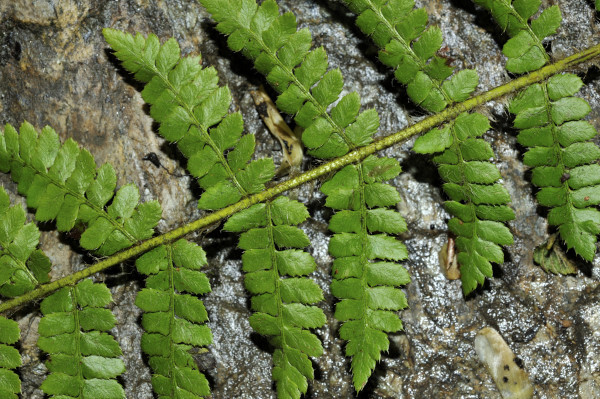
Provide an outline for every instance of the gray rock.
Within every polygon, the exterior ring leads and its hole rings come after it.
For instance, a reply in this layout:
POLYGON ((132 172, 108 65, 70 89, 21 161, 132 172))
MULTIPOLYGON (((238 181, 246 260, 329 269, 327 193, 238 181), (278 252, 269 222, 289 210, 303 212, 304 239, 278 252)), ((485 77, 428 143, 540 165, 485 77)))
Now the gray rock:
MULTIPOLYGON (((497 163, 513 199, 517 220, 510 224, 516 244, 506 250, 506 263, 495 270, 496 277, 474 295, 464 299, 459 281, 448 282, 440 273, 437 255, 447 237, 439 178, 429 159, 410 153, 411 141, 382 151, 402 161, 405 172, 394 181, 405 201, 398 207, 410 225, 404 238, 412 257, 406 264, 413 282, 405 288, 410 308, 401 313, 406 332, 390 336, 392 343, 361 398, 501 398, 491 377, 480 364, 472 346, 476 332, 487 325, 497 329, 527 368, 537 398, 600 398, 600 298, 598 258, 575 277, 549 276, 532 263, 532 248, 542 243, 548 232, 543 210, 537 207, 503 101, 497 101, 482 109, 495 119, 494 130, 487 135, 497 155, 497 163)), ((185 53, 202 53, 204 65, 213 65, 233 93, 233 108, 242 111, 247 131, 257 135, 259 155, 281 158, 278 144, 264 129, 248 92, 264 81, 241 55, 230 52, 203 8, 193 0, 54 1, 0 0, 0 122, 18 125, 26 119, 40 128, 47 124, 55 128, 63 140, 72 137, 94 154, 98 163, 111 162, 118 172, 119 185, 134 181, 141 189, 143 200, 159 199, 165 212, 159 230, 163 232, 200 217, 189 177, 174 177, 141 158, 154 151, 168 170, 182 174, 185 163, 173 147, 165 144, 155 132, 137 84, 123 71, 108 52, 100 31, 104 26, 156 34, 163 40, 174 35, 185 53)), ((244 288, 236 236, 218 230, 193 234, 189 238, 203 245, 211 258, 207 273, 214 290, 205 299, 215 340, 209 352, 195 357, 209 377, 214 398, 273 398, 269 346, 250 329, 248 300, 244 288)), ((332 66, 342 69, 348 91, 359 91, 364 107, 374 107, 380 112, 382 136, 399 130, 424 116, 409 101, 389 70, 377 61, 374 45, 354 25, 353 16, 338 2, 280 0, 281 9, 296 13, 300 26, 310 28, 315 46, 325 46, 332 66)), ((444 50, 458 68, 475 68, 481 76, 480 92, 507 81, 499 44, 505 39, 486 13, 465 0, 421 0, 419 5, 427 8, 431 22, 438 24, 445 35, 444 50)), ((332 317, 334 302, 328 290, 330 263, 326 224, 331 212, 326 210, 316 182, 293 192, 313 210, 313 219, 303 226, 314 243, 310 249, 320 267, 313 276, 326 293, 326 301, 320 305, 328 316, 328 325, 316 331, 324 341, 325 355, 315 361, 317 375, 308 396, 314 398, 350 398, 354 395, 342 341, 337 338, 338 325, 332 317)), ((143 282, 130 261, 94 278, 110 285, 118 324, 113 333, 122 346, 128 370, 122 379, 128 398, 151 398, 150 372, 139 350, 140 312, 132 303, 143 282)), ((551 45, 557 59, 594 44, 599 37, 595 14, 587 0, 543 1, 561 6, 565 20, 551 45)), ((45 369, 35 344, 40 313, 34 304, 16 314, 23 330, 23 398, 40 398, 45 369)), ((60 278, 95 259, 74 249, 72 239, 54 232, 50 224, 43 234, 41 245, 55 265, 51 277, 60 278)), ((588 73, 582 95, 594 107, 589 119, 599 128, 600 100, 597 69, 588 73)), ((3 174, 0 182, 13 194, 17 187, 3 174)))

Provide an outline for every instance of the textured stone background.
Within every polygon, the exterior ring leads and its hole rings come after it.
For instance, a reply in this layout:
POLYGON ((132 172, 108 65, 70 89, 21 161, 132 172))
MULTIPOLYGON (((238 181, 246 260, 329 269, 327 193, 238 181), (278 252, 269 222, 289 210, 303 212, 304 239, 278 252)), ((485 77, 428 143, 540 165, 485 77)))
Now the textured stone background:
MULTIPOLYGON (((406 289, 410 308, 401 313, 406 333, 392 335, 391 351, 384 356, 361 398, 500 398, 492 379, 478 361, 473 348, 473 337, 484 325, 498 329, 530 373, 538 398, 600 398, 600 263, 580 264, 582 272, 572 277, 548 276, 532 263, 531 249, 543 242, 547 229, 542 210, 536 206, 510 122, 500 102, 484 108, 493 117, 495 130, 486 135, 498 155, 497 163, 512 197, 518 221, 510 223, 516 243, 506 251, 507 263, 495 269, 495 278, 469 299, 462 296, 459 281, 447 282, 438 269, 438 252, 447 238, 439 179, 429 159, 410 153, 411 142, 384 151, 402 162, 405 172, 394 181, 405 201, 398 208, 407 219, 410 229, 404 238, 412 256, 406 265, 414 280, 406 289)), ((162 40, 174 35, 185 53, 202 53, 205 65, 216 66, 222 82, 232 88, 234 107, 243 113, 247 131, 256 134, 261 156, 271 155, 280 160, 279 147, 263 127, 248 92, 264 81, 244 58, 225 49, 225 39, 215 31, 207 13, 194 0, 0 0, 0 122, 18 125, 25 119, 39 127, 49 124, 64 138, 72 137, 91 151, 99 162, 111 162, 119 172, 119 185, 132 181, 140 186, 144 200, 159 199, 164 210, 160 231, 165 231, 201 216, 195 207, 195 188, 187 177, 174 177, 142 159, 147 152, 156 152, 165 166, 176 174, 183 173, 181 156, 158 137, 135 82, 121 70, 109 53, 100 33, 103 26, 157 34, 162 40)), ((196 356, 210 380, 214 398, 275 398, 270 379, 270 349, 262 338, 252 333, 247 321, 250 313, 240 270, 240 251, 235 248, 237 237, 217 230, 188 237, 203 244, 210 256, 209 274, 214 291, 205 298, 215 339, 208 353, 196 356)), ((311 28, 315 46, 325 46, 332 66, 341 68, 346 80, 345 91, 358 90, 366 107, 375 107, 381 116, 381 134, 391 134, 423 116, 410 102, 389 71, 377 61, 375 49, 354 25, 352 16, 339 3, 320 0, 281 0, 282 9, 295 12, 301 26, 311 28)), ((481 91, 507 81, 499 46, 505 39, 486 14, 466 0, 421 0, 433 23, 440 25, 445 36, 444 50, 458 68, 476 68, 481 75, 481 91)), ((123 348, 128 372, 121 377, 129 398, 151 398, 150 375, 139 350, 140 313, 132 302, 143 281, 129 262, 95 278, 109 283, 115 299, 114 311, 119 323, 113 332, 123 348)), ((325 354, 314 362, 317 370, 308 398, 354 398, 335 320, 329 316, 329 323, 317 332, 324 342, 325 354)), ((598 23, 589 0, 547 0, 543 5, 560 4, 565 20, 551 45, 557 59, 599 42, 598 23)), ((320 267, 314 276, 327 295, 320 307, 331 317, 334 301, 327 289, 330 263, 326 222, 330 216, 315 182, 292 193, 307 202, 313 218, 303 226, 314 243, 310 249, 320 267)), ((43 398, 38 388, 46 372, 35 343, 39 311, 34 304, 16 314, 23 330, 23 398, 43 398)), ((67 236, 56 234, 51 224, 43 226, 42 246, 55 265, 52 278, 59 278, 95 260, 79 250, 67 236)), ((595 108, 589 119, 600 128, 599 70, 593 69, 586 76, 587 85, 580 94, 595 108)), ((0 181, 12 194, 17 191, 7 176, 0 176, 0 181)))

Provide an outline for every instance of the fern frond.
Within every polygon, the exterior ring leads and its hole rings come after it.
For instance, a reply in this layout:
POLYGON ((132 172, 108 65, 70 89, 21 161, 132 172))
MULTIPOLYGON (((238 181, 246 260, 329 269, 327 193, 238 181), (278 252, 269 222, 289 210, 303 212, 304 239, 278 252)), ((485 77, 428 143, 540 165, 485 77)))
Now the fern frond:
POLYGON ((370 143, 378 125, 377 112, 372 109, 359 113, 360 101, 358 94, 354 92, 346 95, 328 112, 329 107, 338 100, 343 86, 343 78, 339 69, 327 70, 328 66, 327 55, 322 47, 311 50, 311 33, 305 28, 298 31, 295 16, 291 13, 279 14, 279 9, 275 1, 267 0, 258 5, 255 0, 200 0, 218 23, 217 28, 220 32, 229 35, 228 44, 232 50, 239 51, 252 60, 257 70, 264 74, 272 87, 280 93, 276 102, 279 109, 294 116, 296 123, 304 129, 302 140, 311 155, 322 158, 332 158, 346 154, 349 150, 370 143))
POLYGON ((503 53, 508 58, 506 69, 513 73, 524 73, 539 69, 547 63, 550 59, 544 48, 542 41, 548 36, 554 34, 560 25, 562 18, 559 7, 555 5, 544 9, 538 17, 528 22, 530 18, 537 13, 541 4, 541 0, 519 0, 515 1, 509 0, 473 0, 478 4, 489 10, 493 17, 499 25, 511 38, 504 44, 503 53))
POLYGON ((174 243, 158 247, 137 259, 136 266, 139 272, 146 275, 146 287, 138 293, 135 303, 145 312, 142 318, 142 326, 146 332, 142 336, 141 342, 142 350, 150 357, 149 364, 153 371, 152 384, 154 391, 162 398, 196 398, 210 395, 210 388, 205 377, 199 370, 189 351, 194 347, 208 346, 212 341, 212 333, 206 324, 208 317, 203 302, 194 295, 204 295, 211 291, 208 279, 199 269, 206 264, 206 256, 202 248, 182 239, 174 243))
POLYGON ((22 362, 21 357, 18 350, 11 345, 15 344, 19 339, 20 335, 20 331, 17 322, 0 316, 0 398, 7 399, 18 399, 18 395, 21 391, 21 383, 18 375, 13 370, 20 366, 22 362))
POLYGON ((33 289, 39 284, 50 281, 48 274, 51 267, 51 263, 47 256, 40 250, 36 248, 39 242, 40 233, 36 225, 32 223, 26 223, 26 217, 25 210, 20 206, 10 206, 10 199, 4 188, 0 186, 0 295, 11 297, 17 296, 33 289))
POLYGON ((236 202, 243 197, 264 190, 264 184, 273 178, 275 170, 271 157, 249 162, 254 152, 255 143, 254 136, 249 134, 242 136, 243 122, 240 112, 227 114, 232 100, 228 87, 219 87, 215 68, 202 68, 200 57, 181 57, 179 46, 173 37, 160 46, 157 36, 151 34, 145 39, 139 32, 136 36, 113 29, 104 28, 104 36, 125 68, 146 85, 141 94, 144 100, 151 105, 150 114, 160 125, 159 133, 169 142, 176 142, 180 151, 188 158, 187 168, 205 191, 198 202, 198 207, 202 209, 219 209, 236 202), (226 157, 223 153, 230 150, 226 157))
POLYGON ((360 164, 347 166, 338 172, 322 186, 321 191, 327 195, 326 205, 339 211, 330 220, 329 228, 335 233, 330 241, 329 252, 335 258, 332 268, 333 281, 331 285, 332 294, 341 300, 336 306, 335 318, 345 323, 340 327, 340 337, 347 341, 346 355, 352 357, 353 380, 356 391, 360 391, 366 383, 380 357, 380 352, 389 350, 389 342, 386 333, 400 331, 403 324, 395 312, 407 306, 405 295, 398 287, 409 283, 410 279, 406 270, 400 265, 389 261, 399 261, 408 258, 405 245, 388 234, 398 234, 406 231, 406 223, 400 215, 388 207, 394 207, 401 199, 395 188, 381 182, 395 177, 400 171, 400 167, 395 159, 370 156, 360 164))
POLYGON ((322 327, 326 321, 324 313, 317 306, 308 306, 323 300, 323 293, 315 282, 303 277, 314 271, 316 266, 315 262, 311 255, 301 250, 311 243, 305 233, 295 226, 306 220, 309 215, 305 205, 281 196, 272 201, 255 205, 231 217, 224 226, 225 231, 242 232, 238 246, 245 251, 243 255, 243 269, 246 273, 245 286, 252 295, 251 307, 255 312, 250 319, 250 323, 255 331, 268 337, 270 342, 275 348, 273 359, 274 366, 272 374, 277 386, 278 397, 282 399, 292 398, 297 399, 308 389, 307 379, 314 379, 314 372, 309 357, 320 357, 323 351, 320 340, 308 330, 322 327))
POLYGON ((443 189, 451 200, 445 202, 445 209, 454 216, 448 223, 450 231, 457 236, 455 241, 458 251, 457 260, 460 266, 463 291, 466 296, 485 281, 485 277, 492 277, 492 267, 490 262, 503 263, 504 257, 501 245, 512 245, 513 236, 503 222, 514 219, 514 212, 506 205, 511 201, 507 191, 498 181, 501 176, 496 166, 488 160, 494 155, 487 141, 477 138, 490 129, 489 121, 484 115, 463 113, 453 122, 440 129, 434 129, 417 139, 414 146, 415 151, 421 153, 442 153, 432 158, 439 166, 439 173, 445 182, 443 189))
POLYGON ((57 398, 89 398, 106 399, 125 398, 124 390, 116 378, 125 371, 124 363, 120 358, 121 350, 114 338, 105 332, 115 327, 115 319, 110 310, 105 308, 113 300, 109 290, 104 284, 95 284, 90 280, 85 280, 73 287, 65 287, 43 300, 41 304, 41 310, 44 315, 40 321, 38 329, 39 336, 38 343, 39 348, 49 354, 50 358, 46 364, 50 373, 40 387, 47 394, 57 398))
POLYGON ((0 137, 0 171, 10 172, 13 180, 18 183, 18 192, 27 197, 27 206, 36 209, 35 219, 41 222, 55 220, 58 231, 67 231, 85 224, 87 228, 80 237, 80 244, 84 249, 96 251, 99 255, 110 255, 152 236, 155 228, 161 216, 161 206, 155 201, 138 204, 140 196, 137 186, 130 184, 123 186, 115 193, 116 175, 112 165, 106 163, 97 169, 93 156, 86 149, 80 149, 76 142, 69 138, 61 147, 57 133, 51 127, 45 126, 39 134, 31 124, 25 122, 21 125, 19 133, 8 123, 0 137), (112 200, 111 205, 106 206, 112 200))
POLYGON ((466 100, 475 89, 478 83, 478 73, 474 70, 462 70, 450 78, 454 68, 447 65, 447 60, 437 54, 443 42, 442 31, 436 26, 427 27, 428 15, 424 8, 415 9, 415 0, 392 0, 388 1, 368 0, 342 0, 352 11, 358 15, 356 23, 363 33, 369 35, 380 49, 379 58, 385 64, 394 69, 396 79, 407 86, 407 93, 413 102, 430 112, 439 112, 452 103, 466 100))
POLYGON ((541 84, 532 85, 517 96, 511 103, 509 107, 510 112, 516 115, 514 126, 520 130, 518 141, 529 149, 524 156, 524 163, 532 168, 532 183, 541 188, 536 197, 541 205, 552 208, 548 215, 548 224, 557 226, 561 237, 566 243, 568 248, 573 248, 575 252, 588 261, 592 260, 596 251, 596 235, 600 233, 600 212, 594 207, 600 203, 600 148, 590 140, 598 134, 591 124, 582 120, 592 109, 585 100, 573 96, 584 84, 575 74, 555 75, 541 84))

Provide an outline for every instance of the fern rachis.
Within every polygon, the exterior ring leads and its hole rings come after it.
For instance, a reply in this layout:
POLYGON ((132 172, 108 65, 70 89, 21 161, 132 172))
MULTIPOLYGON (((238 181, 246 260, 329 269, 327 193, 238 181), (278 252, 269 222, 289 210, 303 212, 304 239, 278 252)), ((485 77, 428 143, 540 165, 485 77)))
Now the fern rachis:
MULTIPOLYGON (((362 164, 356 162, 359 160, 357 159, 353 161, 355 166, 352 167, 355 167, 362 164)), ((366 221, 366 218, 362 218, 363 225, 366 221)), ((341 220, 341 216, 337 218, 339 220, 335 223, 339 223, 340 218, 341 220)), ((342 233, 348 234, 352 234, 354 233, 343 232, 342 233)), ((334 223, 334 226, 333 224, 332 228, 336 228, 334 223)), ((345 215, 347 214, 343 214, 341 215, 345 215)), ((368 211, 368 210, 369 209, 365 210, 368 211)), ((376 286, 378 285, 376 284, 375 284, 376 286)), ((341 259, 344 257, 340 258, 341 259)), ((212 146, 211 148, 213 148, 212 146)), ((351 210, 350 212, 352 212, 351 210)), ((341 211, 340 213, 342 213, 341 211)), ((349 99, 350 101, 350 98, 349 99)), ((339 169, 339 166, 338 167, 339 169)), ((391 210, 390 211, 391 213, 391 210)))

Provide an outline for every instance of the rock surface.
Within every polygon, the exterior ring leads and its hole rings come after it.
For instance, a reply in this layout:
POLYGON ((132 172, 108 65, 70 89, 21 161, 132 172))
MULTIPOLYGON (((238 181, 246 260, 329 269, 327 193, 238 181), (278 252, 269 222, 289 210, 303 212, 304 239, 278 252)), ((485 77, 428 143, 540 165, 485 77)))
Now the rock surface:
MULTIPOLYGON (((410 225, 404 238, 412 257, 406 264, 413 282, 405 288, 410 308, 401 313, 406 333, 391 335, 391 351, 383 358, 361 398, 501 398, 491 377, 478 360, 473 345, 476 332, 487 325, 497 329, 524 364, 538 398, 591 399, 600 397, 600 272, 598 256, 593 264, 579 264, 582 271, 571 277, 549 276, 532 263, 532 248, 542 243, 548 232, 543 209, 537 208, 510 122, 501 101, 484 108, 495 119, 494 128, 487 136, 496 153, 518 219, 510 224, 516 243, 506 251, 507 263, 495 269, 495 278, 470 298, 463 298, 459 281, 448 282, 439 271, 438 253, 447 238, 439 177, 429 159, 410 152, 411 142, 384 151, 402 162, 405 172, 394 181, 405 201, 398 207, 410 225)), ((182 173, 182 157, 158 137, 139 93, 140 86, 124 73, 109 53, 100 32, 104 26, 156 34, 163 40, 174 35, 185 53, 202 53, 204 65, 216 66, 222 83, 230 86, 235 108, 243 112, 246 130, 257 135, 259 155, 281 158, 278 144, 264 129, 249 93, 264 81, 241 55, 230 52, 203 8, 194 0, 17 0, 0 2, 0 122, 18 125, 25 119, 39 127, 49 124, 65 139, 72 137, 92 152, 99 163, 110 161, 118 172, 119 185, 134 181, 141 189, 143 200, 159 199, 165 211, 159 229, 163 232, 201 216, 195 205, 195 187, 187 177, 175 177, 141 158, 154 151, 164 166, 175 174, 182 173)), ((214 291, 205 298, 215 340, 209 352, 195 357, 210 379, 214 399, 239 398, 274 399, 270 376, 271 362, 268 344, 249 329, 250 312, 240 269, 240 251, 235 248, 237 237, 218 230, 194 234, 189 238, 203 245, 211 258, 208 273, 214 291)), ((408 100, 389 70, 376 60, 376 50, 354 25, 353 18, 340 3, 320 0, 280 0, 281 9, 296 13, 301 27, 310 27, 315 46, 325 46, 332 66, 343 70, 346 90, 359 91, 364 107, 374 107, 380 112, 382 136, 399 130, 423 116, 408 100)), ((458 68, 469 67, 479 71, 482 91, 507 81, 499 46, 505 39, 486 13, 465 0, 421 0, 433 23, 440 25, 445 37, 444 50, 458 68)), ((327 294, 322 306, 330 322, 317 332, 324 342, 325 355, 315 361, 317 371, 308 398, 354 398, 346 361, 332 316, 333 298, 328 292, 330 258, 327 253, 328 234, 325 223, 332 214, 324 208, 317 182, 300 188, 293 195, 308 203, 313 219, 303 226, 313 243, 311 251, 320 267, 313 277, 327 294)), ((151 398, 150 373, 139 351, 140 311, 132 304, 143 281, 129 262, 95 277, 111 286, 118 325, 113 332, 122 346, 128 370, 122 379, 128 398, 151 398)), ((557 59, 596 43, 600 37, 596 17, 588 0, 555 0, 542 2, 560 5, 565 21, 551 45, 557 59)), ((23 330, 23 398, 43 398, 39 386, 46 372, 35 344, 40 313, 34 304, 16 314, 23 330)), ((72 247, 73 241, 44 225, 41 245, 55 265, 52 276, 55 280, 95 260, 72 247)), ((594 109, 589 119, 600 129, 600 82, 597 68, 586 75, 587 86, 581 92, 594 109)), ((17 188, 2 174, 0 182, 13 194, 17 188)))

